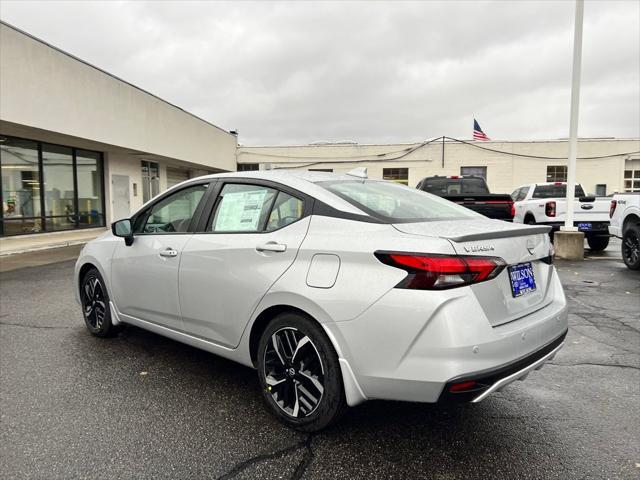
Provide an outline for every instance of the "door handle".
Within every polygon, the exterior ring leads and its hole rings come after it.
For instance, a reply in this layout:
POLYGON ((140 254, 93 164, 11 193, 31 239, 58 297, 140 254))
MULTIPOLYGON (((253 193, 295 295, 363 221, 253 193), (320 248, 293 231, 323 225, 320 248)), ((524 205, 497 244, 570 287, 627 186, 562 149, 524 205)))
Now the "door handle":
POLYGON ((178 251, 174 249, 170 248, 168 248, 164 250, 159 252, 159 255, 163 257, 175 257, 178 255, 178 251))
POLYGON ((256 250, 259 252, 269 251, 270 252, 285 252, 287 248, 288 247, 284 244, 280 244, 275 242, 267 242, 267 243, 256 246, 256 250))

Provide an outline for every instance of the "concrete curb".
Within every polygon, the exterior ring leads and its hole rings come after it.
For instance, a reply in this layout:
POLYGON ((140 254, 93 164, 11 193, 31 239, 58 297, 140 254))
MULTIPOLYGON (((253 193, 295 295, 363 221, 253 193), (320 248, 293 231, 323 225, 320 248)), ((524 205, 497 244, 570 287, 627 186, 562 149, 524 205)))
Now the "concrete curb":
POLYGON ((32 247, 29 247, 21 249, 10 250, 0 251, 0 258, 8 256, 52 249, 65 247, 86 244, 92 239, 82 239, 80 240, 73 240, 32 247))

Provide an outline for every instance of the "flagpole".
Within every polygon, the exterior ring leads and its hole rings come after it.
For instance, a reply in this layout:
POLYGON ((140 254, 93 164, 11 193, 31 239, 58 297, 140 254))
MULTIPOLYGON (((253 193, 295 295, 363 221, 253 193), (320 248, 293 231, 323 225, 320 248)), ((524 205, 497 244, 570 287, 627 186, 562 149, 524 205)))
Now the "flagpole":
POLYGON ((567 176, 566 199, 566 208, 565 225, 560 229, 566 231, 577 231, 573 221, 574 215, 574 211, 573 207, 575 199, 576 168, 577 152, 577 137, 579 108, 582 44, 584 4, 584 0, 576 0, 574 35, 574 42, 572 76, 571 106, 570 117, 570 137, 567 176))

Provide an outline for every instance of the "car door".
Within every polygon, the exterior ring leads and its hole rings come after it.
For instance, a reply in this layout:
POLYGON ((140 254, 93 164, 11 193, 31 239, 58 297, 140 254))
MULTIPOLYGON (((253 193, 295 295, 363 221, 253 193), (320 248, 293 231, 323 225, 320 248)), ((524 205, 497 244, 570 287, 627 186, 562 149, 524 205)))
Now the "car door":
POLYGON ((191 237, 184 248, 179 276, 180 300, 185 331, 191 334, 228 347, 237 346, 245 326, 263 296, 292 263, 307 232, 313 200, 299 193, 266 182, 234 180, 219 184, 217 196, 208 221, 201 231, 191 237))
POLYGON ((134 241, 129 247, 123 242, 118 244, 112 258, 112 295, 119 312, 126 317, 131 317, 174 329, 182 329, 178 290, 178 269, 183 248, 193 233, 193 228, 201 210, 207 190, 212 187, 208 182, 193 184, 172 192, 159 199, 133 219, 134 241))

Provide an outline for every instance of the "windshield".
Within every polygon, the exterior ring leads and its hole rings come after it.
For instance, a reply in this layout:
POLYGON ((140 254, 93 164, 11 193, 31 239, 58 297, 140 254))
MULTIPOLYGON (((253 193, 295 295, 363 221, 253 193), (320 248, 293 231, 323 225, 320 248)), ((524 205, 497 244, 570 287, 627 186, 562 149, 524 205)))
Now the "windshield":
POLYGON ((392 182, 372 181, 342 180, 344 181, 332 181, 318 182, 318 184, 369 214, 380 219, 393 223, 416 222, 425 221, 478 218, 483 216, 464 207, 425 192, 392 182))
POLYGON ((425 191, 439 196, 443 196, 459 194, 488 194, 489 191, 483 179, 479 178, 461 178, 455 179, 441 177, 443 178, 428 178, 424 180, 421 189, 425 191))
MULTIPOLYGON (((566 197, 566 184, 557 185, 553 184, 551 185, 537 185, 532 196, 534 198, 561 198, 566 197)), ((585 196, 585 193, 580 185, 576 185, 575 190, 575 196, 576 198, 585 196)))

